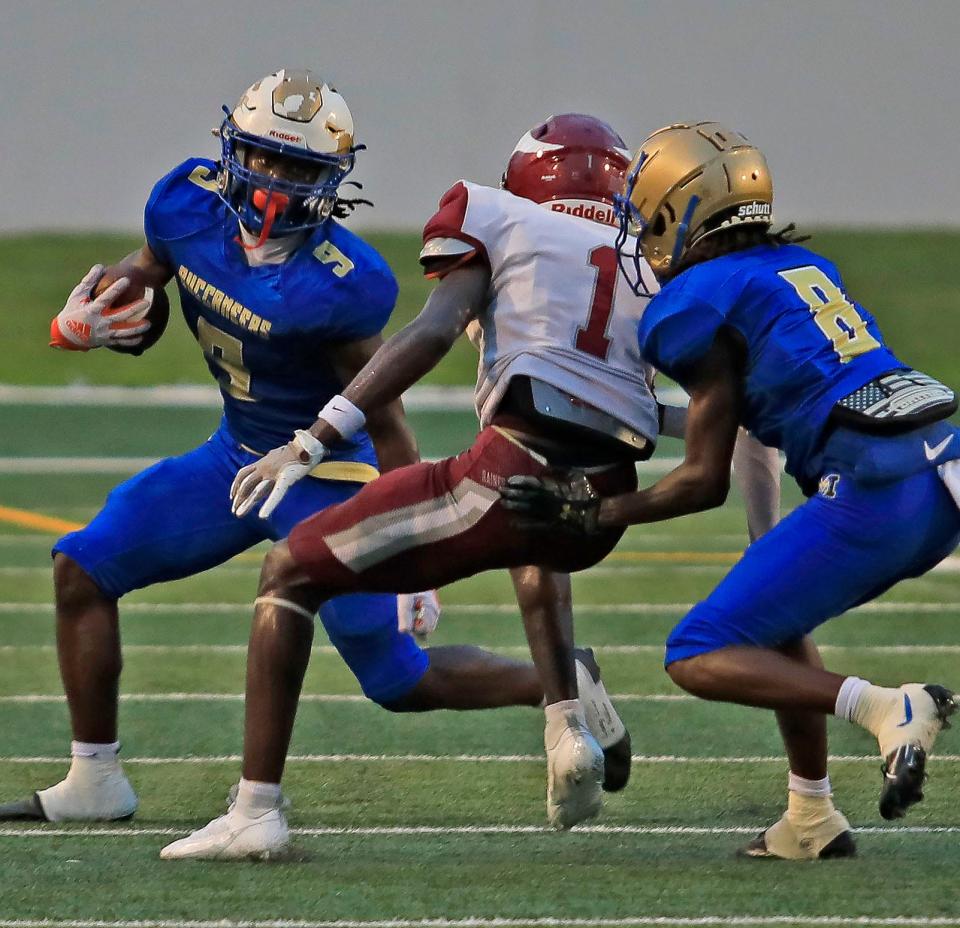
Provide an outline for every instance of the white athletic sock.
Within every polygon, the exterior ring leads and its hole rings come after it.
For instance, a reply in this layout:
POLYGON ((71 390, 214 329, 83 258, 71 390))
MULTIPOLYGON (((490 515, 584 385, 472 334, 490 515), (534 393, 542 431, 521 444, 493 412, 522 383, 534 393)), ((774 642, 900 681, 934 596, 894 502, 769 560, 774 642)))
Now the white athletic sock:
POLYGON ((92 743, 76 741, 71 741, 71 755, 74 757, 95 757, 99 760, 112 760, 116 758, 120 748, 120 742, 106 743, 92 743))
POLYGON ((236 804, 237 810, 247 817, 254 818, 279 807, 281 802, 281 788, 279 784, 256 781, 251 781, 241 778, 238 789, 236 804))
POLYGON ((832 790, 829 776, 815 780, 807 779, 795 774, 791 771, 788 778, 788 790, 792 793, 796 793, 803 796, 814 797, 828 797, 832 795, 832 790))
POLYGON ((851 721, 855 721, 854 712, 862 695, 871 685, 869 681, 853 676, 847 676, 843 682, 837 697, 835 711, 835 716, 851 721))

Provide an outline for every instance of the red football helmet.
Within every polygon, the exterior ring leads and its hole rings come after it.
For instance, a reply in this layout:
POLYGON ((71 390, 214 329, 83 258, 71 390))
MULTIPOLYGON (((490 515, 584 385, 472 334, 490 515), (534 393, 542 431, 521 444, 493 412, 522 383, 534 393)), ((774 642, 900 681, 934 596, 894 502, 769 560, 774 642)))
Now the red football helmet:
POLYGON ((622 192, 625 176, 631 160, 631 153, 620 136, 606 123, 594 117, 581 114, 561 114, 549 118, 526 133, 515 146, 500 185, 513 194, 547 205, 552 209, 613 225, 618 224, 614 214, 614 196, 622 192))

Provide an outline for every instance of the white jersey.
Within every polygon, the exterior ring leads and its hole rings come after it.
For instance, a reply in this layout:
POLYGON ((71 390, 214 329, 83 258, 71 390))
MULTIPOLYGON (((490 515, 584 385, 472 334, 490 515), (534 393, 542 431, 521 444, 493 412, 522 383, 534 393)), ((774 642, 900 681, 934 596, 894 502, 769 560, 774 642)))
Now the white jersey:
POLYGON ((615 246, 616 230, 608 225, 553 210, 505 191, 461 181, 443 197, 438 211, 424 229, 423 263, 443 257, 446 269, 461 255, 464 262, 479 253, 490 264, 491 280, 488 304, 467 331, 480 353, 475 403, 482 427, 490 423, 512 377, 524 375, 546 383, 602 411, 654 442, 657 435, 657 408, 650 387, 654 371, 640 357, 637 335, 638 322, 650 298, 635 296, 619 270, 615 246))

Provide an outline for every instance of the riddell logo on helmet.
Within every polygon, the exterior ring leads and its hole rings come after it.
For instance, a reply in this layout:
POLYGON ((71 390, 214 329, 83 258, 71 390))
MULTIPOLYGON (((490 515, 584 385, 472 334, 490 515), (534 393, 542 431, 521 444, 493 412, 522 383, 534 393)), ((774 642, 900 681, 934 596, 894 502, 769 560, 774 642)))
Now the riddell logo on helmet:
POLYGON ((612 207, 602 202, 576 199, 564 199, 548 202, 551 211, 560 212, 613 226, 618 226, 618 222, 612 207))
POLYGON ((304 140, 303 136, 286 132, 271 128, 267 134, 270 137, 276 138, 282 141, 292 143, 303 144, 304 140))
POLYGON ((771 216, 771 203, 754 202, 752 203, 740 206, 737 214, 739 218, 759 218, 771 216))

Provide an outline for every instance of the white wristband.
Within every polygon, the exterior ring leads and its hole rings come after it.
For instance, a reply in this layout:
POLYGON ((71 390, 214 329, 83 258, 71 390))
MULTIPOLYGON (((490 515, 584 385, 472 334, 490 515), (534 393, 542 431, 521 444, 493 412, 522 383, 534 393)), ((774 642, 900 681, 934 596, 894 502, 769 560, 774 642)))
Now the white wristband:
POLYGON ((364 426, 366 420, 363 412, 347 399, 341 395, 335 395, 329 401, 317 415, 330 425, 345 439, 349 438, 364 426))

